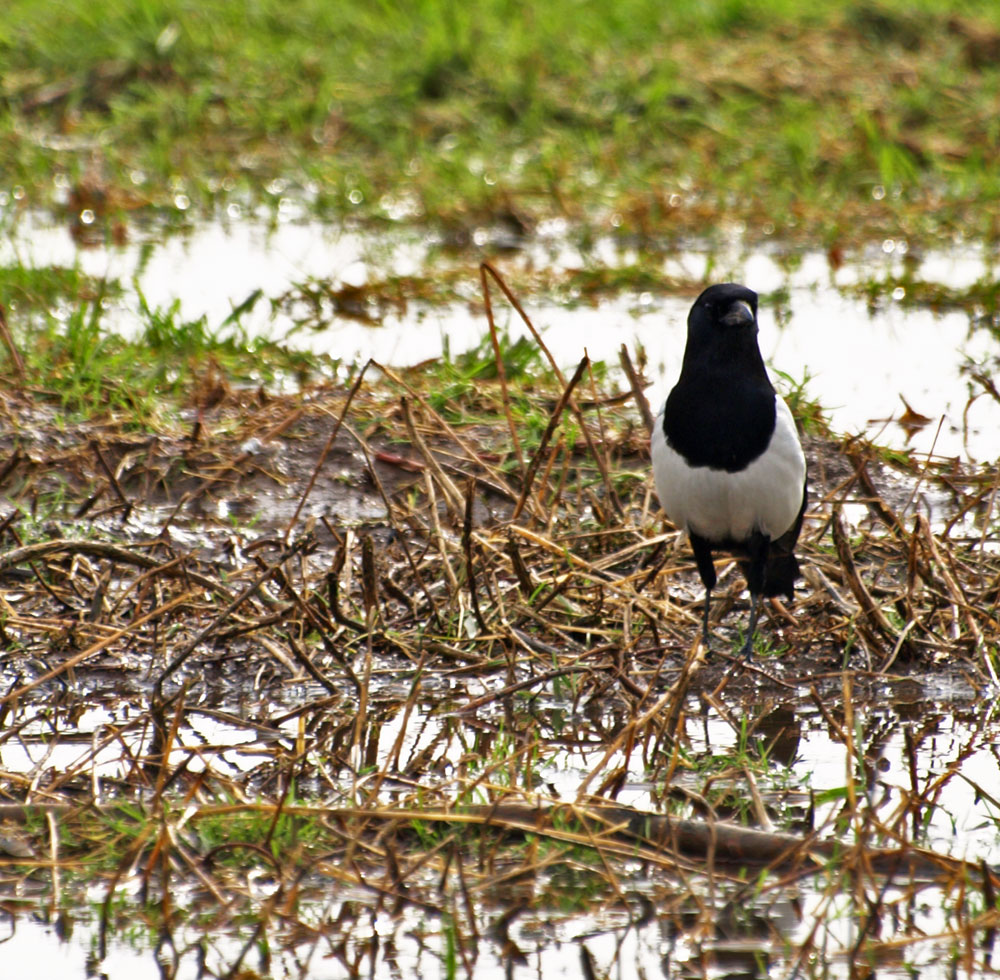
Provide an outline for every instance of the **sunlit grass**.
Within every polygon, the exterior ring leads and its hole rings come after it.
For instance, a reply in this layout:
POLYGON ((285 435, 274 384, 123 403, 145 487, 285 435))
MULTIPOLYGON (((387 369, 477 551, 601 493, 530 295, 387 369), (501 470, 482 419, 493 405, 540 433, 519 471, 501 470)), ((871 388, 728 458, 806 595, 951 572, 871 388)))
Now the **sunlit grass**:
POLYGON ((11 385, 30 388, 62 406, 64 421, 112 414, 129 426, 157 426, 185 407, 208 408, 231 387, 283 386, 289 380, 298 384, 315 375, 336 372, 337 363, 323 356, 300 352, 260 337, 251 337, 240 325, 238 312, 221 324, 210 324, 206 317, 185 318, 177 300, 166 308, 150 306, 140 291, 133 335, 127 338, 116 331, 108 315, 124 294, 120 283, 91 279, 75 269, 14 266, 0 269, 0 281, 7 289, 10 336, 24 363, 24 376, 17 376, 9 350, 0 351, 0 375, 11 385))
POLYGON ((292 7, 269 0, 249 5, 150 0, 91 5, 75 0, 53 6, 14 0, 0 14, 0 55, 6 63, 0 154, 8 198, 19 184, 25 204, 92 208, 101 219, 148 209, 183 219, 210 212, 222 201, 271 202, 296 197, 320 215, 380 222, 421 222, 461 228, 486 220, 530 228, 542 217, 566 217, 583 235, 594 229, 659 238, 731 231, 835 245, 881 234, 939 240, 956 234, 996 239, 1000 176, 991 164, 1000 134, 996 110, 1000 71, 984 53, 1000 32, 998 8, 986 2, 966 4, 960 17, 944 0, 837 3, 804 7, 784 1, 661 4, 634 0, 612 6, 563 0, 526 10, 495 0, 462 5, 446 0, 378 5, 307 0, 292 7))

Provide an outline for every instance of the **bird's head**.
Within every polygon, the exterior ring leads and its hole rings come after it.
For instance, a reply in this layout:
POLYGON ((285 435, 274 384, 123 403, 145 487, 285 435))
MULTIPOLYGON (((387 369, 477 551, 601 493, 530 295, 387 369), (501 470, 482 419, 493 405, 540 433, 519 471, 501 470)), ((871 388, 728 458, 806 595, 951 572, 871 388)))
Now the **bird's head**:
POLYGON ((754 291, 742 285, 734 283, 723 283, 710 286, 702 292, 691 309, 689 317, 689 326, 693 328, 697 326, 703 329, 715 327, 738 328, 751 328, 755 334, 758 297, 754 291))
POLYGON ((685 364, 693 368, 703 368, 718 364, 736 365, 740 364, 756 373, 765 373, 757 343, 758 326, 757 322, 758 296, 753 290, 737 283, 724 283, 711 286, 704 290, 693 305, 689 314, 687 344, 685 351, 685 364))

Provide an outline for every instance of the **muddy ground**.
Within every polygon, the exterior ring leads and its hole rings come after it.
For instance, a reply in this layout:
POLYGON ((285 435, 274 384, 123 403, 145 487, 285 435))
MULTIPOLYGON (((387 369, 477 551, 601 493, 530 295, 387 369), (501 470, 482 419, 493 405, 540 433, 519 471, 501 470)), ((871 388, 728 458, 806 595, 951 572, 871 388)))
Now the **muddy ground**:
MULTIPOLYGON (((74 668, 78 677, 114 664, 118 648, 151 679, 178 644, 266 567, 273 573, 234 615, 242 627, 217 623, 190 653, 185 669, 239 657, 243 678, 273 663, 273 651, 257 640, 288 628, 287 613, 322 671, 337 644, 352 650, 364 635, 365 602, 377 626, 374 649, 412 669, 430 623, 437 642, 455 646, 449 660, 508 661, 531 642, 575 659, 596 647, 592 669, 609 656, 627 656, 612 690, 630 697, 629 669, 645 680, 685 657, 695 639, 702 595, 687 546, 663 528, 650 487, 645 429, 633 407, 615 392, 581 410, 591 445, 579 429, 543 448, 535 485, 518 520, 511 521, 522 484, 504 423, 449 425, 426 401, 384 378, 384 387, 364 385, 347 406, 348 389, 325 385, 291 399, 234 391, 208 411, 192 410, 168 433, 133 433, 109 421, 72 424, 30 396, 6 398, 4 569, 10 636, 31 660, 38 645, 70 655, 153 606, 158 590, 198 586, 205 591, 168 615, 179 640, 152 642, 128 631, 74 668), (496 616, 506 596, 519 610, 498 629, 496 616), (365 582, 364 542, 371 541, 375 582, 365 582), (464 617, 478 622, 463 638, 448 624, 464 617), (424 433, 415 445, 403 417, 407 410, 424 433), (620 634, 626 610, 634 616, 628 640, 620 634), (339 566, 336 602, 331 604, 330 575, 339 566), (33 636, 30 620, 49 625, 33 636), (286 571, 275 560, 288 551, 286 571), (389 635, 408 638, 397 648, 389 635)), ((795 603, 771 603, 763 632, 773 647, 751 670, 730 670, 730 642, 745 618, 746 598, 738 570, 724 571, 716 611, 718 650, 705 659, 696 684, 712 689, 727 674, 737 686, 819 682, 848 666, 880 677, 884 671, 977 687, 991 679, 987 659, 998 587, 990 545, 992 485, 989 473, 964 472, 956 459, 892 468, 872 447, 818 434, 807 437, 811 500, 802 541, 808 573, 795 603), (844 536, 854 567, 843 567, 844 536)), ((12 656, 7 668, 25 681, 34 673, 12 656)), ((536 398, 543 413, 556 407, 552 395, 536 398)))

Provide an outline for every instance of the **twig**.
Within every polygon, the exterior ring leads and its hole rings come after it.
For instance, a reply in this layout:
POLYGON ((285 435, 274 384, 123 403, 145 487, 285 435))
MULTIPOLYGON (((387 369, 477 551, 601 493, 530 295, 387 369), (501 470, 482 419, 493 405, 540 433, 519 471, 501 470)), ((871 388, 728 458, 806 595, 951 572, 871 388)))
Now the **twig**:
POLYGON ((444 471, 440 464, 423 439, 414 422, 407 397, 401 396, 400 402, 404 419, 411 441, 423 456, 428 466, 435 476, 443 492, 447 508, 453 521, 458 522, 458 510, 462 503, 462 496, 454 483, 444 471))
MULTIPOLYGON (((540 334, 523 308, 498 271, 488 262, 483 262, 480 267, 488 272, 498 284, 511 304, 525 323, 539 347, 545 356, 563 388, 567 385, 563 374, 540 334)), ((595 443, 580 408, 572 397, 568 397, 567 401, 571 410, 577 419, 591 456, 597 465, 610 500, 619 517, 623 516, 621 508, 611 482, 606 460, 595 443)))
POLYGON ((581 379, 589 363, 589 358, 584 355, 569 383, 565 385, 559 400, 550 415, 549 421, 543 433, 539 444, 529 463, 520 496, 511 517, 511 521, 516 521, 523 510, 545 449, 560 420, 564 409, 571 396, 573 390, 581 379))
POLYGON ((268 578, 272 577, 276 568, 306 545, 307 539, 303 538, 284 550, 274 562, 262 571, 206 626, 176 654, 154 683, 154 702, 162 703, 163 697, 162 692, 164 682, 187 661, 197 647, 219 629, 246 600, 250 598, 268 578))
POLYGON ((64 661, 60 664, 28 683, 10 691, 0 699, 0 707, 15 700, 39 686, 75 667, 102 651, 119 639, 134 633, 142 626, 158 619, 171 610, 188 602, 194 597, 195 593, 185 593, 167 602, 135 620, 126 627, 118 630, 64 661))
POLYGON ((105 542, 81 539, 56 539, 16 548, 0 555, 0 574, 21 564, 27 564, 55 554, 84 554, 126 564, 131 564, 175 577, 182 577, 206 590, 228 598, 232 595, 220 583, 185 567, 175 561, 161 562, 142 553, 105 542))
POLYGON ((626 345, 622 344, 619 354, 620 363, 629 381, 632 394, 647 431, 652 432, 654 421, 654 417, 644 392, 642 382, 632 362, 626 345))
POLYGON ((505 495, 512 499, 516 499, 517 495, 510 487, 500 471, 494 466, 483 460, 481 456, 433 407, 423 395, 408 384, 392 369, 378 362, 372 362, 384 375, 404 389, 417 401, 428 415, 435 420, 449 436, 462 450, 468 460, 485 467, 490 474, 492 480, 502 487, 505 495))
POLYGON ((462 542, 466 566, 466 578, 474 614, 479 630, 484 632, 488 629, 480 607, 476 585, 475 570, 473 564, 472 539, 473 515, 476 482, 474 477, 469 477, 466 490, 466 500, 463 525, 462 542))
POLYGON ((370 358, 362 368, 355 379, 342 409, 337 419, 324 447, 319 456, 305 488, 302 493, 294 512, 285 529, 285 538, 287 542, 303 508, 314 486, 320 471, 332 447, 346 416, 348 410, 360 386, 368 367, 374 363, 370 358))
POLYGON ((480 275, 481 288, 497 372, 500 383, 505 414, 516 458, 523 476, 525 467, 523 453, 511 409, 505 366, 494 320, 491 297, 487 277, 486 263, 481 263, 479 271, 480 275))
POLYGON ((10 356, 18 381, 23 384, 26 377, 26 371, 23 359, 15 343, 8 325, 5 307, 0 303, 0 337, 10 356))
POLYGON ((869 592, 859 576, 845 528, 840 504, 836 503, 832 509, 831 522, 834 542, 845 578, 849 587, 857 600, 865 617, 884 637, 892 649, 899 638, 899 633, 888 620, 869 592))

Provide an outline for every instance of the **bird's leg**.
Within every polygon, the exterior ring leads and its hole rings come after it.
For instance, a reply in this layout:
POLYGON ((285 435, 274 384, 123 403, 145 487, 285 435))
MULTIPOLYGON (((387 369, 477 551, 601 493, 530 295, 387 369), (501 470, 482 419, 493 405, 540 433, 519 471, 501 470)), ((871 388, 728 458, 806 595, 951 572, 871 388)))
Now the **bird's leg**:
POLYGON ((709 616, 710 606, 711 589, 706 587, 703 612, 703 620, 702 639, 706 649, 710 648, 709 616))
POLYGON ((771 537, 754 530, 747 543, 747 548, 749 555, 749 562, 746 568, 746 575, 751 598, 751 610, 747 633, 741 652, 742 660, 748 660, 752 657, 753 644, 763 596, 767 561, 771 537))
POLYGON ((762 597, 760 593, 751 593, 751 612, 746 637, 740 652, 741 659, 748 662, 752 657, 754 636, 759 615, 762 603, 762 597))
POLYGON ((707 649, 710 645, 709 618, 711 592, 716 582, 716 575, 709 541, 693 533, 689 533, 689 538, 695 558, 700 577, 705 588, 705 595, 702 638, 707 649))

